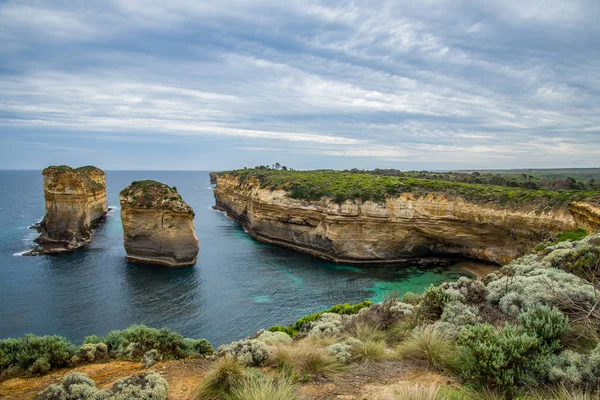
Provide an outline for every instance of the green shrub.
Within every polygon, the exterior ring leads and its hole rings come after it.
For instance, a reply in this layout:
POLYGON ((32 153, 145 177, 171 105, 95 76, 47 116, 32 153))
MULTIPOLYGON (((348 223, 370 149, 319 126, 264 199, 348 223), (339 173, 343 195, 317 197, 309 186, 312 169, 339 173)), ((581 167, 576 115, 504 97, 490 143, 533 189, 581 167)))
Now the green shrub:
POLYGON ((298 334, 301 329, 306 325, 317 320, 322 315, 326 313, 332 313, 346 315, 356 314, 363 308, 369 307, 373 304, 369 301, 363 302, 351 305, 347 303, 336 305, 327 310, 319 312, 300 318, 293 324, 286 326, 277 325, 270 328, 269 331, 274 332, 282 332, 286 333, 290 336, 293 337, 298 334))
POLYGON ((185 346, 185 350, 186 354, 212 355, 214 353, 214 349, 208 340, 204 339, 194 339, 186 338, 184 340, 185 346))
POLYGON ((20 338, 11 338, 0 341, 0 372, 12 366, 15 366, 34 374, 42 374, 47 372, 52 369, 67 366, 71 358, 75 352, 75 347, 64 338, 59 336, 37 336, 32 334, 28 334, 20 338))
POLYGON ((428 319, 438 319, 441 315, 445 306, 451 299, 450 295, 440 286, 430 285, 424 292, 420 304, 421 315, 428 319))
POLYGON ((588 281, 597 281, 600 277, 600 247, 586 244, 569 251, 565 256, 557 259, 553 262, 553 266, 564 270, 588 281))
POLYGON ((203 352, 199 354, 212 354, 212 348, 208 342, 202 339, 196 340, 190 339, 186 340, 180 335, 166 328, 160 329, 150 328, 143 325, 134 325, 122 330, 111 331, 105 337, 89 336, 85 338, 85 343, 105 343, 111 354, 118 356, 124 356, 135 359, 140 358, 146 351, 154 349, 158 351, 164 359, 180 358, 184 358, 192 352, 203 352))
POLYGON ((537 305, 518 315, 518 321, 523 327, 525 332, 534 337, 538 337, 540 347, 546 354, 551 354, 559 350, 562 346, 561 340, 565 337, 569 329, 568 317, 567 317, 555 307, 550 307, 542 305, 537 305))
POLYGON ((418 305, 422 298, 420 294, 412 292, 405 292, 401 299, 402 302, 413 305, 418 305))
POLYGON ((507 324, 503 329, 496 330, 489 323, 465 327, 461 332, 458 341, 460 348, 461 366, 466 379, 484 388, 489 387, 498 389, 510 395, 516 393, 521 385, 528 383, 534 383, 537 377, 541 374, 540 343, 539 339, 524 332, 519 328, 507 324))
POLYGON ((557 245, 559 243, 568 241, 572 242, 574 241, 578 241, 582 239, 588 235, 588 232, 583 228, 577 228, 579 229, 568 231, 562 232, 558 234, 555 241, 547 242, 539 244, 535 249, 536 251, 540 251, 545 249, 549 247, 557 245))

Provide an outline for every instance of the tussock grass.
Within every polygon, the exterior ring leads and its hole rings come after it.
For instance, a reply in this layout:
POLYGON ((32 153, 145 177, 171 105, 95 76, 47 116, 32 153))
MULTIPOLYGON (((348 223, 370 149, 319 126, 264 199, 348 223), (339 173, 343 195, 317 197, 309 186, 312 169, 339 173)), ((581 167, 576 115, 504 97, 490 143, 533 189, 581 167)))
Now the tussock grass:
POLYGON ((383 341, 385 338, 385 333, 377 328, 376 326, 361 323, 356 325, 352 327, 350 333, 359 340, 364 342, 371 341, 383 341))
POLYGON ((298 393, 298 386, 290 379, 281 377, 277 378, 269 377, 250 379, 243 380, 239 386, 234 388, 229 395, 224 398, 227 400, 301 400, 306 399, 298 393))
POLYGON ((598 395, 591 392, 580 391, 575 389, 571 389, 563 386, 555 389, 551 389, 539 391, 527 397, 530 400, 598 400, 598 395))
POLYGON ((344 371, 344 366, 333 356, 324 349, 313 346, 310 341, 298 342, 291 346, 279 346, 275 348, 271 356, 271 362, 278 367, 287 367, 292 369, 301 375, 307 375, 330 376, 338 373, 344 371))
POLYGON ((456 363, 456 353, 454 344, 448 336, 428 325, 427 327, 414 329, 409 338, 399 345, 396 350, 398 357, 405 360, 423 362, 429 367, 441 371, 448 370, 453 371, 458 369, 456 363))
POLYGON ((394 392, 393 397, 394 400, 439 400, 446 399, 446 397, 441 397, 439 394, 439 387, 435 386, 425 386, 418 384, 410 385, 404 386, 394 392))
POLYGON ((397 344, 408 338, 410 335, 413 328, 414 330, 414 324, 411 320, 405 319, 397 322, 389 326, 385 331, 385 339, 387 343, 392 345, 397 344))
POLYGON ((385 357, 385 341, 373 340, 369 339, 369 340, 362 341, 352 346, 351 351, 353 359, 357 361, 370 362, 379 360, 385 357))
POLYGON ((221 400, 227 397, 236 386, 240 385, 247 375, 247 368, 230 356, 226 356, 219 359, 211 371, 209 371, 196 391, 194 395, 193 399, 198 400, 221 400))

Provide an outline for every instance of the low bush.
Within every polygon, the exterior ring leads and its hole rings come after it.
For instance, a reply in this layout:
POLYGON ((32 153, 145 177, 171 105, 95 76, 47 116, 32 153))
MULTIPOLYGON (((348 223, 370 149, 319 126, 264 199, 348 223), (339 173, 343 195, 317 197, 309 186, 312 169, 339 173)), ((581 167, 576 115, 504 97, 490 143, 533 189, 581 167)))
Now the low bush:
POLYGON ((161 357, 157 350, 153 349, 144 353, 142 360, 142 364, 145 368, 149 368, 154 365, 157 361, 161 360, 161 357))
POLYGON ((415 328, 408 339, 401 343, 396 350, 397 355, 402 359, 412 361, 421 362, 425 364, 429 367, 440 371, 447 370, 451 371, 456 370, 456 357, 455 346, 451 339, 446 335, 432 326, 415 328))
POLYGON ((327 310, 319 312, 300 318, 293 324, 286 326, 277 325, 270 328, 269 331, 274 332, 282 332, 286 333, 290 336, 293 337, 298 334, 303 327, 308 324, 317 320, 322 314, 329 313, 333 313, 343 315, 349 315, 356 314, 363 308, 369 307, 373 304, 369 301, 363 302, 351 305, 347 303, 336 305, 327 310))
POLYGON ((205 355, 212 354, 212 348, 206 340, 202 339, 197 340, 191 339, 185 339, 180 335, 166 328, 160 329, 150 328, 143 325, 134 325, 122 330, 118 330, 112 331, 103 337, 98 337, 94 335, 85 338, 84 343, 105 343, 110 353, 116 356, 123 356, 133 359, 140 359, 144 353, 152 349, 157 350, 164 359, 183 358, 193 352, 205 355))
POLYGON ((244 340, 236 341, 229 344, 223 345, 218 348, 217 355, 221 357, 227 355, 246 366, 260 366, 266 363, 270 355, 272 348, 264 342, 254 339, 246 339, 244 340))
POLYGON ((0 371, 4 371, 10 367, 16 367, 33 374, 42 374, 59 367, 67 366, 75 352, 76 348, 64 338, 59 336, 40 336, 28 334, 20 338, 11 338, 0 341, 0 371))
POLYGON ((452 299, 443 287, 431 285, 424 291, 420 304, 420 316, 426 319, 437 320, 441 315, 446 304, 452 299))
POLYGON ((458 342, 460 349, 460 361, 464 376, 469 381, 483 388, 496 388, 509 395, 515 394, 523 384, 535 383, 542 371, 542 359, 540 359, 540 342, 538 338, 530 335, 519 328, 507 324, 503 329, 497 330, 489 324, 480 324, 482 325, 469 326, 462 330, 458 342))
POLYGON ((121 400, 142 399, 165 400, 167 399, 169 387, 165 379, 161 377, 158 373, 151 371, 150 372, 117 381, 113 386, 105 390, 101 390, 97 389, 95 382, 86 375, 81 373, 75 372, 65 376, 60 384, 53 384, 36 396, 36 400, 121 400))
POLYGON ((569 329, 568 317, 567 317, 555 307, 550 307, 542 305, 536 305, 527 310, 519 315, 518 320, 519 324, 523 327, 524 331, 531 336, 538 338, 541 351, 547 354, 552 354, 559 350, 562 346, 562 341, 569 329))
POLYGON ((83 362, 97 362, 104 361, 109 359, 108 347, 103 343, 99 343, 95 344, 87 343, 80 346, 75 354, 71 359, 71 364, 77 364, 83 362))

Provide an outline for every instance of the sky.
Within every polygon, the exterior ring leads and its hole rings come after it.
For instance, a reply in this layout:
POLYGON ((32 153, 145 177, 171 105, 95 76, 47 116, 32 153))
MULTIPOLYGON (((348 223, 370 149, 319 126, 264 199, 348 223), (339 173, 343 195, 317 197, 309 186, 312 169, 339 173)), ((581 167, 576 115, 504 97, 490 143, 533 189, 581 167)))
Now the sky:
POLYGON ((0 169, 40 169, 52 164, 93 165, 106 169, 220 170, 276 163, 297 169, 337 168, 457 169, 583 167, 600 167, 600 0, 489 0, 299 1, 107 0, 94 2, 73 0, 0 0, 0 169))

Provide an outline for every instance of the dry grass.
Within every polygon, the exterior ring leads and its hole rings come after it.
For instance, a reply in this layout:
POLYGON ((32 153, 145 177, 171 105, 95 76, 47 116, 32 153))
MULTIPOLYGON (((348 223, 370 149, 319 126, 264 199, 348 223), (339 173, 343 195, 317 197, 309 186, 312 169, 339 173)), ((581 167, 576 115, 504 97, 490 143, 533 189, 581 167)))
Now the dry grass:
POLYGON ((452 371, 457 369, 455 347, 452 341, 446 335, 430 326, 423 328, 417 328, 411 333, 410 337, 398 346, 396 352, 399 357, 404 360, 421 362, 425 363, 428 367, 439 371, 450 370, 452 371))
POLYGON ((289 346, 279 346, 274 349, 271 358, 271 362, 275 365, 281 367, 289 367, 301 375, 307 375, 330 376, 343 371, 345 367, 337 361, 335 357, 331 355, 324 349, 312 345, 310 341, 302 341, 289 346))
POLYGON ((383 359, 385 356, 385 342, 377 340, 365 340, 352 346, 351 351, 353 359, 357 361, 368 362, 377 361, 383 359))
POLYGON ((439 387, 435 386, 425 386, 418 384, 410 385, 404 386, 394 392, 393 397, 394 400, 442 400, 442 398, 439 394, 439 387))
POLYGON ((223 398, 227 400, 302 400, 305 398, 299 394, 297 385, 290 379, 285 378, 263 377, 264 378, 245 379, 236 387, 232 390, 230 394, 223 398))
POLYGON ((540 391, 529 396, 528 399, 535 400, 598 400, 598 394, 571 389, 564 387, 559 387, 561 388, 542 391, 540 391))
POLYGON ((364 342, 371 341, 383 341, 385 338, 385 333, 379 329, 375 326, 367 324, 358 324, 352 327, 350 333, 359 340, 364 342))

